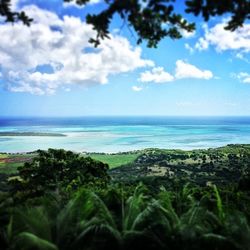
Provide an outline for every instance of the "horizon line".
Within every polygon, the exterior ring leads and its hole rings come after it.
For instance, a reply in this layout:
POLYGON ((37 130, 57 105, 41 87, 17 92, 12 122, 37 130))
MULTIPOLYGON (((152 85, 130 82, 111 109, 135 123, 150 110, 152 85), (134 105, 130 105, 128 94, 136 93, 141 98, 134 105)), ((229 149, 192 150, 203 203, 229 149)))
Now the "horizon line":
POLYGON ((203 118, 216 117, 225 117, 223 118, 230 117, 250 117, 250 113, 249 115, 85 115, 67 116, 68 115, 62 116, 50 116, 52 115, 47 116, 27 115, 0 115, 0 119, 5 118, 152 118, 156 117, 161 118, 167 118, 167 117, 171 118, 171 117, 176 118, 187 117, 194 118, 205 117, 203 118))

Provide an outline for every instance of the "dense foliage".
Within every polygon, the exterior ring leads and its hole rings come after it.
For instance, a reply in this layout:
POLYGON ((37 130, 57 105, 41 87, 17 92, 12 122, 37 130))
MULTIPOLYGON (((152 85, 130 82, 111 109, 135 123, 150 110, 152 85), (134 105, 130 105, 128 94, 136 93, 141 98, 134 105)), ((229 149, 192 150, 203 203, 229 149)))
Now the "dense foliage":
POLYGON ((115 179, 119 179, 119 181, 129 181, 132 179, 138 179, 147 177, 147 182, 152 178, 152 185, 156 186, 157 181, 155 177, 161 178, 159 185, 161 185, 164 180, 168 183, 173 182, 177 179, 183 182, 189 182, 203 186, 213 183, 219 185, 226 185, 230 183, 237 183, 241 178, 247 186, 250 173, 250 146, 238 144, 239 145, 230 145, 223 147, 214 149, 186 151, 180 150, 147 149, 141 152, 141 153, 134 162, 125 165, 111 170, 110 173, 115 179))
POLYGON ((231 207, 222 200, 215 185, 205 190, 197 190, 187 186, 177 192, 168 192, 163 188, 154 196, 140 183, 132 192, 126 188, 110 187, 95 193, 89 189, 84 189, 76 192, 68 202, 62 202, 56 195, 51 198, 43 197, 36 201, 36 205, 20 206, 13 209, 8 223, 5 227, 5 232, 2 236, 1 246, 5 246, 5 249, 46 249, 50 250, 61 249, 148 249, 209 249, 207 250, 249 249, 250 243, 250 231, 248 219, 239 208, 231 207))
POLYGON ((70 151, 50 149, 47 151, 38 150, 38 155, 34 158, 32 162, 28 162, 18 168, 19 172, 18 178, 13 178, 11 181, 13 185, 14 192, 19 191, 25 192, 28 195, 35 195, 33 196, 41 195, 48 190, 69 189, 75 189, 80 186, 90 184, 96 185, 98 183, 104 183, 108 181, 109 177, 107 173, 108 165, 98 161, 96 161, 89 157, 83 157, 82 155, 74 153, 70 151))
MULTIPOLYGON (((237 179, 215 185, 211 182, 202 185, 182 179, 177 175, 173 177, 165 176, 148 176, 133 178, 132 174, 130 180, 118 178, 111 172, 112 180, 107 173, 107 165, 92 159, 85 155, 75 154, 69 151, 59 150, 38 151, 32 162, 24 164, 19 170, 18 177, 11 176, 12 190, 0 193, 0 244, 2 250, 87 250, 126 249, 189 250, 250 250, 250 195, 248 170, 249 166, 247 158, 248 146, 239 145, 222 148, 224 156, 220 156, 224 164, 230 159, 235 159, 234 154, 241 154, 241 163, 244 167, 244 173, 237 179), (80 179, 72 189, 72 181, 80 179), (13 179, 23 184, 21 189, 13 179)), ((186 161, 191 159, 180 151, 146 150, 136 158, 134 163, 136 168, 143 168, 143 164, 147 165, 168 160, 176 164, 176 160, 186 161)), ((203 158, 205 163, 208 159, 203 157, 205 150, 186 152, 200 162, 203 158)), ((215 151, 209 151, 212 156, 215 151)))

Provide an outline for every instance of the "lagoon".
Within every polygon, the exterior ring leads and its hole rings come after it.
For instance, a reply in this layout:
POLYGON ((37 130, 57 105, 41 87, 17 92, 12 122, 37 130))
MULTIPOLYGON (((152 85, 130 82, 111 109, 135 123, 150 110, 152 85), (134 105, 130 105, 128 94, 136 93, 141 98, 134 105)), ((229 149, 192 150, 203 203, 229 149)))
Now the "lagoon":
POLYGON ((5 117, 0 119, 0 152, 30 152, 38 149, 61 148, 74 151, 101 152, 109 153, 142 149, 147 148, 157 148, 180 149, 188 150, 190 149, 213 148, 223 146, 229 144, 250 144, 250 117, 93 117, 61 118, 14 117, 10 118, 5 117), (63 136, 54 136, 58 134, 63 136))

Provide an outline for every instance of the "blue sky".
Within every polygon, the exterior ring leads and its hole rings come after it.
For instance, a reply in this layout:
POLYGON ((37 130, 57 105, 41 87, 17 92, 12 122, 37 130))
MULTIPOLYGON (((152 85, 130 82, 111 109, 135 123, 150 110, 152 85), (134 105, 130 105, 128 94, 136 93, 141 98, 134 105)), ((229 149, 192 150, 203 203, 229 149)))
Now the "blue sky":
MULTIPOLYGON (((86 6, 79 8, 73 5, 66 6, 59 0, 48 1, 36 0, 15 0, 13 8, 25 10, 35 20, 30 29, 18 23, 14 25, 0 23, 0 96, 1 100, 0 111, 1 116, 78 116, 101 115, 216 115, 250 115, 250 72, 249 68, 250 38, 250 23, 233 33, 223 30, 227 17, 215 18, 205 25, 200 19, 187 15, 188 20, 197 21, 197 31, 192 34, 185 34, 181 40, 173 41, 167 38, 161 41, 157 49, 148 49, 145 43, 137 47, 135 39, 126 27, 120 30, 121 20, 116 16, 112 22, 111 29, 112 38, 108 41, 104 41, 98 49, 93 49, 87 40, 95 34, 91 27, 85 23, 86 13, 95 13, 106 7, 100 0, 94 0, 86 6)), ((180 12, 183 6, 178 2, 180 12)))

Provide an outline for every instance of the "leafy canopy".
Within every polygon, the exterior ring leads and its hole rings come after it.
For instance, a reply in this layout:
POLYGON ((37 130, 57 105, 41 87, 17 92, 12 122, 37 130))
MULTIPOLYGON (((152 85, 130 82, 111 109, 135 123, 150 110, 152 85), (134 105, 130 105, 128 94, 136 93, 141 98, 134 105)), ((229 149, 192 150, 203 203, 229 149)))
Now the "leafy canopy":
MULTIPOLYGON (((169 37, 173 39, 178 39, 182 37, 182 31, 192 32, 195 28, 195 23, 190 23, 180 14, 176 10, 179 1, 173 0, 104 0, 106 4, 106 8, 97 14, 89 14, 86 19, 87 23, 92 24, 97 33, 96 39, 91 37, 90 42, 97 46, 100 44, 100 40, 109 37, 109 27, 112 19, 115 14, 119 15, 127 26, 135 31, 138 36, 137 44, 138 44, 145 40, 149 47, 156 47, 159 42, 165 37, 169 37)), ((227 24, 226 29, 233 31, 239 27, 250 18, 250 0, 186 0, 184 6, 185 12, 196 16, 201 15, 205 21, 208 21, 210 17, 226 14, 232 15, 227 24)), ((6 22, 13 22, 20 21, 29 26, 33 21, 23 12, 13 12, 11 9, 11 0, 0 0, 0 15, 6 17, 6 22)), ((79 5, 83 5, 91 0, 63 0, 66 2, 74 2, 79 5)))
POLYGON ((66 151, 62 149, 49 149, 48 151, 38 150, 38 156, 34 158, 31 163, 26 163, 18 169, 20 178, 16 186, 17 190, 24 190, 34 193, 42 193, 47 190, 54 190, 58 188, 75 188, 86 184, 95 183, 99 181, 103 183, 107 182, 109 180, 109 176, 107 173, 108 165, 98 161, 96 161, 89 157, 85 157, 79 154, 74 153, 70 151, 66 151))

